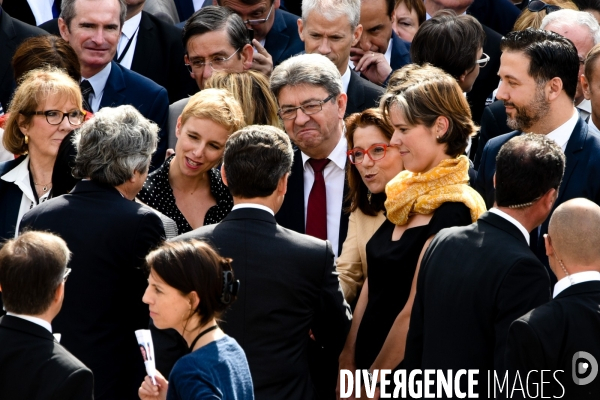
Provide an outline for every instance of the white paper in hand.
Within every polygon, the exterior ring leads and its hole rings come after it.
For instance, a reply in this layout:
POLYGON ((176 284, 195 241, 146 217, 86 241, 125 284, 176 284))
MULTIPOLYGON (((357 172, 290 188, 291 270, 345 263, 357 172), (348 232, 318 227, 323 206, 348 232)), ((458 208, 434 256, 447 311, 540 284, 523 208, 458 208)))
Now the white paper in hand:
POLYGON ((140 329, 142 330, 136 330, 135 332, 138 343, 144 362, 147 374, 151 377, 153 384, 156 385, 156 381, 155 376, 156 376, 155 359, 153 344, 150 330, 140 329))

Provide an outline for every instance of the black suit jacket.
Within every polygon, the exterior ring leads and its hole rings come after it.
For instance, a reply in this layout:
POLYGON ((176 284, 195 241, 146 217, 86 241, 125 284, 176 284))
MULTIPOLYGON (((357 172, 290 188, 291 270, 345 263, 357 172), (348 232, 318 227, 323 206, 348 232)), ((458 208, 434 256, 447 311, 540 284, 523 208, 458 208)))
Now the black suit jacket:
MULTIPOLYGON (((573 131, 565 149, 566 165, 564 176, 559 189, 558 197, 553 206, 553 210, 559 205, 568 200, 579 197, 584 197, 600 205, 600 180, 596 178, 600 175, 600 136, 587 129, 588 125, 580 117, 573 131)), ((521 131, 515 131, 489 140, 483 151, 477 177, 475 188, 482 195, 488 208, 492 207, 495 200, 495 190, 493 184, 493 176, 495 172, 495 159, 502 145, 513 137, 520 135, 521 131)), ((537 243, 532 243, 532 248, 544 264, 549 268, 547 258, 545 254, 545 247, 543 237, 548 231, 549 216, 541 226, 540 232, 537 243)), ((551 281, 555 283, 555 276, 551 274, 551 281)))
POLYGON ((497 100, 490 105, 485 107, 481 118, 479 135, 477 137, 477 149, 474 160, 474 165, 475 169, 478 169, 481 161, 481 157, 486 144, 491 139, 501 135, 512 131, 512 129, 508 127, 506 110, 503 101, 497 100))
MULTIPOLYGON (((514 225, 498 215, 488 212, 482 215, 474 225, 444 229, 439 232, 431 243, 423 258, 418 278, 416 297, 412 311, 406 347, 405 364, 409 368, 453 370, 464 369, 479 369, 481 374, 486 370, 496 369, 499 373, 505 368, 504 355, 509 326, 517 317, 550 300, 550 282, 546 269, 531 251, 522 232, 514 225)), ((479 393, 486 393, 484 376, 480 375, 479 393)))
POLYGON ((213 244, 222 256, 233 259, 232 267, 241 284, 237 300, 224 316, 223 330, 238 341, 246 353, 252 375, 256 399, 296 399, 301 400, 314 398, 307 358, 308 333, 311 329, 318 343, 339 356, 351 323, 350 308, 344 299, 335 270, 330 243, 278 226, 274 217, 264 210, 243 208, 231 212, 221 223, 200 228, 180 236, 174 240, 184 240, 194 238, 205 240, 213 244))
MULTIPOLYGON (((32 37, 48 34, 44 30, 27 24, 11 17, 4 7, 0 11, 0 104, 4 110, 4 113, 8 111, 9 103, 16 85, 14 78, 14 74, 11 63, 12 58, 18 46, 25 40, 32 37)), ((27 1, 22 2, 27 6, 27 1)), ((21 0, 18 5, 21 6, 21 0)))
MULTIPOLYGON (((294 162, 292 166, 292 171, 288 179, 288 186, 284 201, 276 216, 277 223, 284 227, 303 234, 305 233, 304 194, 303 169, 301 151, 297 148, 294 153, 294 162)), ((345 199, 340 208, 340 223, 338 249, 333 249, 337 255, 341 254, 342 246, 347 234, 349 217, 349 213, 343 211, 349 205, 345 199)), ((345 180, 344 187, 344 200, 348 191, 347 179, 345 180)))
POLYGON ((361 112, 369 108, 378 107, 380 99, 384 92, 383 88, 367 80, 362 78, 355 72, 351 70, 351 74, 347 92, 348 100, 345 113, 345 117, 346 117, 353 113, 361 112))
POLYGON ((265 44, 265 48, 272 57, 274 67, 287 59, 304 51, 304 44, 299 36, 297 23, 298 19, 297 16, 282 10, 276 8, 273 25, 266 37, 265 44))
POLYGON ((54 340, 54 336, 46 329, 32 322, 14 316, 2 316, 0 320, 0 361, 2 372, 0 376, 0 398, 15 400, 70 400, 93 399, 93 389, 94 381, 92 372, 80 361, 54 340))
MULTIPOLYGON (((600 381, 597 377, 589 385, 576 385, 572 378, 573 359, 576 353, 584 351, 592 355, 596 360, 600 360, 600 315, 598 311, 600 304, 600 281, 589 281, 576 284, 567 288, 551 301, 535 309, 513 322, 509 331, 506 355, 506 362, 510 369, 519 370, 523 378, 530 370, 561 370, 565 372, 556 374, 562 388, 549 373, 545 375, 544 395, 574 399, 596 399, 600 397, 600 381)), ((534 382, 540 383, 541 374, 532 375, 534 382)))
POLYGON ((505 35, 513 30, 514 25, 520 14, 520 9, 509 0, 474 0, 472 4, 469 7, 467 12, 478 20, 481 24, 485 24, 490 28, 502 35, 505 35))
MULTIPOLYGON (((0 242, 4 242, 6 240, 14 237, 20 205, 23 193, 18 186, 11 182, 7 182, 1 179, 0 180, 0 242)), ((17 158, 17 159, 0 163, 0 177, 12 170, 25 160, 24 156, 17 158)), ((4 313, 3 312, 0 306, 0 313, 4 313)))
MULTIPOLYGON (((181 29, 167 23, 143 10, 133 58, 130 70, 150 79, 167 90, 169 100, 169 104, 195 93, 199 90, 196 83, 192 78, 184 63, 184 50, 181 38, 181 29)), ((44 29, 53 34, 60 36, 58 25, 58 19, 53 19, 41 25, 44 29)))
MULTIPOLYGON (((555 374, 561 384, 556 383, 552 375, 546 374, 544 381, 549 382, 544 385, 544 395, 574 399, 597 399, 600 395, 600 380, 597 378, 587 385, 576 385, 573 380, 573 360, 576 353, 584 351, 592 355, 596 361, 600 360, 600 315, 598 311, 600 304, 600 281, 588 281, 571 286, 562 291, 552 301, 537 308, 513 322, 508 333, 508 343, 506 351, 506 362, 510 369, 519 370, 523 378, 529 370, 561 370, 565 372, 555 374)), ((541 374, 532 375, 534 382, 540 383, 541 374)))
POLYGON ((134 333, 135 329, 146 329, 148 324, 148 308, 140 301, 147 285, 145 273, 142 268, 146 254, 164 239, 164 229, 160 218, 149 208, 123 198, 117 189, 91 181, 80 181, 70 193, 50 200, 36 207, 26 214, 21 223, 21 229, 46 230, 57 234, 63 238, 73 254, 69 266, 73 269, 65 288, 65 298, 62 310, 52 323, 56 332, 61 333, 63 345, 92 370, 95 376, 95 399, 133 399, 144 376, 144 368, 134 333))

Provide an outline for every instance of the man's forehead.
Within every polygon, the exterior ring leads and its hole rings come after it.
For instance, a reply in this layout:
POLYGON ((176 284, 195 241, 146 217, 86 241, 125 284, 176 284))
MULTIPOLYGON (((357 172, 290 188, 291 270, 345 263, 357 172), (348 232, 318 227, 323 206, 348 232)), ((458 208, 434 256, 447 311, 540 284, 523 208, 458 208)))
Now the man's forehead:
POLYGON ((192 36, 187 43, 187 49, 188 56, 205 57, 218 54, 223 55, 228 55, 234 52, 235 50, 228 39, 227 33, 224 29, 219 31, 212 31, 192 36))
POLYGON ((314 11, 308 12, 308 14, 304 22, 305 27, 308 29, 320 31, 326 31, 330 34, 336 31, 339 31, 339 33, 345 33, 341 30, 353 31, 351 25, 347 15, 346 14, 336 15, 332 17, 327 17, 314 11))
POLYGON ((256 10, 261 8, 270 7, 274 1, 264 0, 258 1, 253 4, 246 4, 245 2, 238 0, 221 0, 220 3, 223 6, 233 9, 238 9, 246 11, 251 10, 256 10))
POLYGON ((279 93, 278 98, 278 102, 282 100, 286 101, 298 100, 299 102, 303 102, 309 100, 322 100, 323 95, 327 94, 326 88, 320 85, 308 84, 300 84, 296 85, 287 85, 282 88, 279 93))

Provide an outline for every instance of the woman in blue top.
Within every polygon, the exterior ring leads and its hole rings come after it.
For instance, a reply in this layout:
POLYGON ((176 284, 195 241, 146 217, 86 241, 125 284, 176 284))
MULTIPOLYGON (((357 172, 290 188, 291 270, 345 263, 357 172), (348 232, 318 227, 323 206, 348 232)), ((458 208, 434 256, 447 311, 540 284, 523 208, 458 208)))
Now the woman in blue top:
POLYGON ((139 390, 140 399, 163 399, 176 400, 201 399, 254 400, 252 381, 244 351, 234 339, 224 334, 217 324, 218 318, 236 297, 239 282, 235 280, 229 259, 222 258, 205 242, 193 240, 166 243, 149 254, 146 259, 150 272, 147 288, 142 300, 149 305, 150 316, 158 329, 173 328, 181 334, 190 348, 190 353, 177 361, 169 377, 169 382, 157 371, 156 386, 150 378, 146 377, 139 390))

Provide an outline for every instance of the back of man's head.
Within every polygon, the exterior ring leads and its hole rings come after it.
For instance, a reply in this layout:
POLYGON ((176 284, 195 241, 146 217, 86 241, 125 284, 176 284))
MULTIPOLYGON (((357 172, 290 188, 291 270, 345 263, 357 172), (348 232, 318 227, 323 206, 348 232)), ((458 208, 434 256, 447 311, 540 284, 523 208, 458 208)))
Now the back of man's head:
POLYGON ((496 203, 498 207, 519 208, 525 208, 546 194, 549 190, 554 189, 558 190, 563 176, 566 160, 561 148, 557 145, 555 141, 538 134, 524 134, 513 138, 503 145, 496 158, 496 203))
POLYGON ((554 250, 569 273, 582 272, 588 270, 596 270, 600 272, 600 235, 600 207, 594 203, 584 198, 575 198, 559 205, 553 213, 549 223, 548 231, 554 250))
POLYGON ((247 44, 252 44, 247 29, 240 16, 234 13, 225 7, 215 6, 208 6, 200 9, 191 16, 186 22, 183 28, 182 37, 184 48, 187 53, 187 42, 194 36, 203 34, 214 31, 226 30, 229 42, 234 49, 241 49, 247 44))
POLYGON ((64 280, 65 271, 70 258, 70 253, 64 240, 53 234, 42 232, 28 231, 15 238, 6 242, 0 251, 0 285, 2 293, 2 297, 6 311, 23 315, 40 315, 47 311, 51 305, 57 290, 64 280))
POLYGON ((473 17, 469 15, 456 15, 453 11, 444 10, 439 12, 420 26, 412 41, 410 50, 411 58, 414 63, 422 65, 428 63, 442 69, 456 79, 474 68, 478 57, 478 52, 483 46, 485 38, 485 33, 480 23, 473 17))
POLYGON ((510 32, 501 40, 501 51, 506 52, 522 52, 530 61, 528 73, 539 85, 543 84, 556 77, 561 79, 564 90, 570 99, 574 99, 577 87, 579 67, 580 63, 577 50, 571 41, 560 35, 550 31, 527 28, 527 30, 510 32))
POLYGON ((574 26, 578 26, 585 28, 587 36, 592 40, 594 45, 600 43, 600 26, 595 18, 588 12, 565 9, 561 9, 546 15, 542 21, 540 28, 554 31, 558 28, 564 27, 566 29, 573 28, 574 26))
POLYGON ((288 135, 279 128, 263 125, 251 125, 240 130, 231 135, 226 143, 223 162, 227 185, 233 197, 244 198, 268 197, 276 190, 280 180, 286 174, 290 172, 293 161, 293 150, 288 135))

